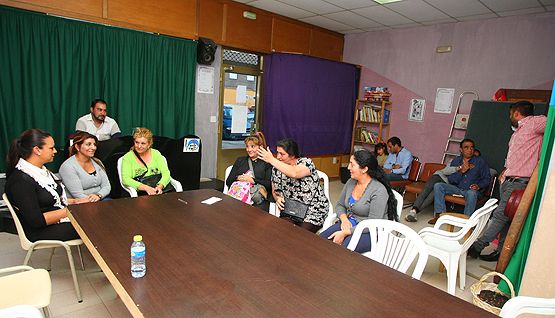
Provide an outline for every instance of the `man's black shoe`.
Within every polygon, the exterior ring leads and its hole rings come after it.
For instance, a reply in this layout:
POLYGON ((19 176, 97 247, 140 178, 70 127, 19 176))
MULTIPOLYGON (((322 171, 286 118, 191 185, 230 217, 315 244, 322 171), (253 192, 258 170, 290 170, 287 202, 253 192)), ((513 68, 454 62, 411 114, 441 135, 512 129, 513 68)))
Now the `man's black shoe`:
POLYGON ((499 258, 500 253, 497 250, 487 255, 480 255, 479 258, 484 261, 491 262, 497 262, 499 258))
POLYGON ((479 251, 472 246, 471 246, 467 252, 467 256, 468 256, 475 259, 479 257, 480 255, 480 251, 479 251))

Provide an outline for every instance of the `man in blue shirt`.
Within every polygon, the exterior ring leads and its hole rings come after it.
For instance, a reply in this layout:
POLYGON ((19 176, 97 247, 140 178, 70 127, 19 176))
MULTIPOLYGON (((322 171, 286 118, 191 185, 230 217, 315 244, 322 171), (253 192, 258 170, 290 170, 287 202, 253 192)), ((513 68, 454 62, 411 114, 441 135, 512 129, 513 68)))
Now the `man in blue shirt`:
POLYGON ((384 165, 384 169, 383 169, 386 174, 386 178, 390 181, 399 181, 406 180, 408 177, 413 158, 412 153, 406 148, 402 147, 401 140, 397 137, 391 137, 387 143, 389 154, 384 165))
POLYGON ((456 171, 447 177, 448 183, 436 183, 434 186, 434 212, 437 215, 446 211, 445 195, 453 194, 465 197, 465 203, 464 214, 470 216, 475 210, 477 201, 491 182, 491 175, 488 165, 482 157, 474 156, 474 142, 470 139, 463 139, 460 143, 460 149, 461 155, 452 160, 450 167, 456 167, 456 171))

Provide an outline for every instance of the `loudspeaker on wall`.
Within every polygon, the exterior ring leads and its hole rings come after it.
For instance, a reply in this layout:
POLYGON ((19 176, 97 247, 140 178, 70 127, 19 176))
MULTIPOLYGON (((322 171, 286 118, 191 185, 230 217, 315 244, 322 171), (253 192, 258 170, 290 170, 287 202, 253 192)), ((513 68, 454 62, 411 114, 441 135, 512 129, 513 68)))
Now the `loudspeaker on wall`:
POLYGON ((217 48, 217 46, 215 42, 209 39, 200 37, 198 41, 197 48, 197 63, 204 65, 209 65, 213 63, 215 59, 215 55, 217 48))

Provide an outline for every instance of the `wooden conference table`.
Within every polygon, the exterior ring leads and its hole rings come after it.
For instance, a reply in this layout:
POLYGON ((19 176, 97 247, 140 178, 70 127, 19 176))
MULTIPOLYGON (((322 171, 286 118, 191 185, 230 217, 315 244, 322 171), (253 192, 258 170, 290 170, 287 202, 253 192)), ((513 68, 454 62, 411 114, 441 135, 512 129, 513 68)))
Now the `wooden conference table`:
POLYGON ((196 190, 157 196, 122 199, 71 206, 70 219, 85 243, 122 300, 134 317, 364 317, 495 317, 480 308, 323 239, 309 232, 213 190, 196 190), (135 234, 141 234, 147 247, 147 272, 144 278, 134 279, 130 273, 130 245, 135 234), (201 201, 214 196, 224 199, 212 205, 201 204, 201 201))

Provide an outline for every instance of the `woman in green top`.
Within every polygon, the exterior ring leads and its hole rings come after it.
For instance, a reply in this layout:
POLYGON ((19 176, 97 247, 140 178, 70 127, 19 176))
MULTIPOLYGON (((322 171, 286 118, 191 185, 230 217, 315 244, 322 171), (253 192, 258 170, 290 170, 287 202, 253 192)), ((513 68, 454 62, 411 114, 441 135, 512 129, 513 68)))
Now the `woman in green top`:
POLYGON ((144 191, 149 195, 153 195, 162 194, 164 188, 170 183, 170 172, 168 168, 167 163, 164 157, 158 150, 151 148, 153 143, 153 134, 149 129, 140 127, 136 129, 133 135, 134 145, 129 152, 124 155, 122 161, 122 182, 125 186, 134 188, 138 191, 144 191), (140 182, 135 179, 138 177, 144 177, 157 174, 161 174, 161 178, 154 187, 140 182))

